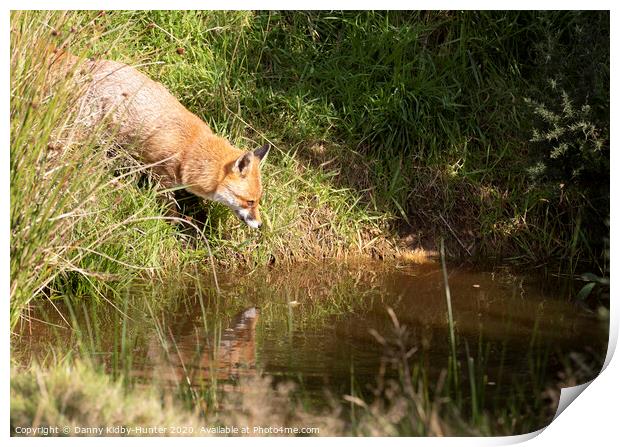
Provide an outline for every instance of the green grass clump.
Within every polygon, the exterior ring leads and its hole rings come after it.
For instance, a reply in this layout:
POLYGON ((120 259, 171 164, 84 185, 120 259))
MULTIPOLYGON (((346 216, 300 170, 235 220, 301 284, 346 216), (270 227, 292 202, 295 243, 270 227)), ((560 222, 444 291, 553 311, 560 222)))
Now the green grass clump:
POLYGON ((92 129, 86 134, 75 125, 75 101, 81 87, 68 80, 59 80, 50 75, 49 67, 50 59, 45 57, 50 35, 47 23, 61 24, 69 20, 75 28, 90 26, 87 22, 75 14, 50 13, 39 15, 17 12, 12 17, 11 64, 11 285, 11 327, 15 326, 22 312, 36 296, 84 296, 107 299, 114 294, 114 285, 126 283, 138 274, 161 267, 179 257, 180 243, 172 226, 162 220, 163 210, 152 187, 141 190, 135 186, 140 170, 124 162, 125 168, 117 177, 112 169, 122 156, 106 157, 105 153, 113 148, 100 129, 92 129))
MULTIPOLYGON (((559 96, 548 88, 550 79, 558 83, 580 107, 590 97, 591 123, 598 130, 599 159, 608 161, 609 93, 609 14, 600 12, 480 11, 415 12, 387 11, 342 12, 160 11, 114 12, 101 18, 105 30, 126 29, 118 44, 110 48, 104 35, 92 53, 132 63, 144 63, 143 69, 166 85, 191 110, 242 147, 254 147, 267 138, 280 149, 271 156, 269 168, 280 170, 293 158, 319 188, 347 188, 357 209, 368 215, 368 208, 382 217, 381 224, 408 236, 415 243, 434 248, 442 235, 451 256, 473 255, 480 259, 509 259, 516 263, 542 265, 557 262, 572 272, 578 264, 602 264, 609 188, 590 179, 587 188, 567 181, 560 196, 558 179, 549 177, 534 183, 530 174, 548 157, 531 138, 537 123, 525 98, 552 105, 559 96), (312 175, 315 168, 331 174, 326 182, 315 183, 312 175), (581 235, 584 220, 590 231, 581 235)), ((276 195, 290 185, 279 178, 267 188, 273 203, 281 204, 276 195)), ((344 221, 357 222, 354 215, 343 214, 337 198, 327 208, 336 208, 344 221)), ((608 176, 608 164, 596 164, 596 173, 608 176)), ((296 196, 304 203, 311 193, 296 196)), ((569 163, 567 169, 580 169, 569 163)))

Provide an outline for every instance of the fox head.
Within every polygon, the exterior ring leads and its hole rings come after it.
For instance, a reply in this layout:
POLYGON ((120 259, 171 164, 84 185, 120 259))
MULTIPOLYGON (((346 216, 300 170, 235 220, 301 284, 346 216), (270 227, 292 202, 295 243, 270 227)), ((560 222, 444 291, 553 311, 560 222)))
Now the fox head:
POLYGON ((223 179, 217 186, 211 198, 225 205, 232 210, 237 217, 252 228, 257 229, 262 225, 259 209, 259 203, 261 198, 262 192, 260 169, 260 163, 266 156, 270 148, 269 143, 253 151, 245 153, 235 160, 223 179))

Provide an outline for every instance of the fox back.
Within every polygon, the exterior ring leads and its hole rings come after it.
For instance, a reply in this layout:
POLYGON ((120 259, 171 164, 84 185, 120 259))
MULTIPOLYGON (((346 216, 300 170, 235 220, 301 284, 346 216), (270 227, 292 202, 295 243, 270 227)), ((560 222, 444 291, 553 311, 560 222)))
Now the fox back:
POLYGON ((250 152, 245 152, 235 147, 227 140, 214 134, 207 124, 188 110, 161 84, 151 79, 136 69, 123 63, 106 60, 81 60, 65 52, 55 51, 51 66, 61 72, 67 72, 70 67, 86 76, 88 80, 79 101, 79 121, 90 128, 105 121, 118 143, 131 146, 140 160, 150 166, 164 187, 183 187, 197 196, 222 203, 228 207, 243 221, 252 228, 259 228, 262 223, 259 210, 259 204, 262 194, 260 163, 269 150, 269 144, 250 152))

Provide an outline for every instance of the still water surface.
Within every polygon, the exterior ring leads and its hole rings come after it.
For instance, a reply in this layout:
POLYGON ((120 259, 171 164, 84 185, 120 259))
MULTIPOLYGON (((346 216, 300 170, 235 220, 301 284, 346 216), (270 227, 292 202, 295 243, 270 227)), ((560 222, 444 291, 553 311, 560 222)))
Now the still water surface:
MULTIPOLYGON (((376 336, 392 339, 395 323, 386 309, 392 308, 399 324, 407 327, 406 345, 418 348, 411 361, 422 367, 431 381, 447 368, 450 351, 446 298, 439 264, 406 265, 366 263, 299 265, 286 268, 257 270, 249 273, 219 273, 220 295, 214 292, 212 277, 206 273, 204 281, 182 277, 161 287, 144 284, 132 288, 114 306, 105 303, 73 305, 71 312, 63 302, 54 304, 65 315, 63 320, 51 305, 34 313, 32 324, 24 325, 13 349, 15 357, 33 356, 40 358, 71 352, 80 356, 86 351, 102 360, 110 371, 124 371, 138 381, 155 382, 163 386, 177 384, 200 387, 216 380, 221 387, 235 382, 242 377, 263 374, 297 382, 307 398, 320 403, 326 389, 336 396, 373 389, 386 352, 376 336), (36 319, 53 321, 55 326, 39 323, 36 319)), ((510 273, 506 270, 482 271, 469 268, 449 268, 449 277, 459 359, 466 365, 466 351, 471 355, 489 393, 500 393, 517 383, 525 384, 538 380, 554 381, 563 357, 583 353, 593 354, 602 362, 606 349, 608 323, 567 299, 563 284, 510 273)))

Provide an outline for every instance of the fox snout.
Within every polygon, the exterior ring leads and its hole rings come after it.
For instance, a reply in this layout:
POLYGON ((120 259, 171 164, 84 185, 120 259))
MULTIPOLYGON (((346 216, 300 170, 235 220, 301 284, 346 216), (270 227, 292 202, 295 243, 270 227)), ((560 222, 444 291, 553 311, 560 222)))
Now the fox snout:
POLYGON ((257 206, 256 208, 252 209, 243 208, 235 209, 234 212, 236 216, 250 227, 254 229, 261 228, 262 224, 259 211, 257 206))

